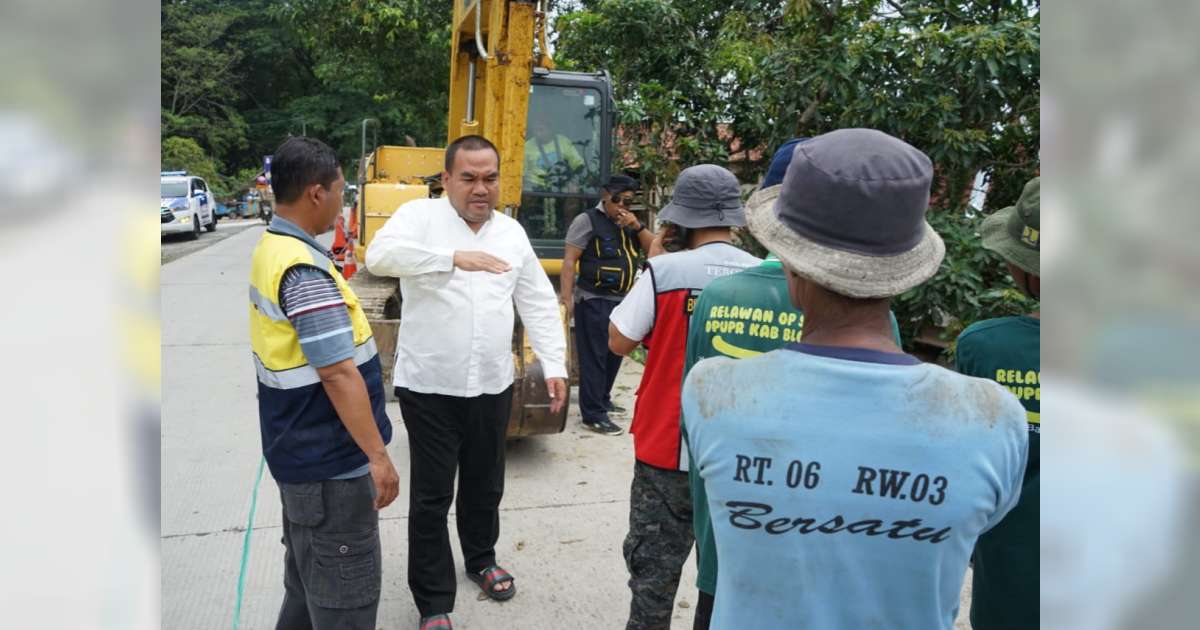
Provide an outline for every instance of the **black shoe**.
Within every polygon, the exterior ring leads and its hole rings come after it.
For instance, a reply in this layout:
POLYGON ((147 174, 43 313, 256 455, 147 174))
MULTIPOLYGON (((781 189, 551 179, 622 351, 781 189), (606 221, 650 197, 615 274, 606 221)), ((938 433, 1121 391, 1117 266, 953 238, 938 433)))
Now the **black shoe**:
POLYGON ((620 435, 624 432, 622 428, 607 419, 603 419, 594 423, 585 421, 582 423, 585 428, 591 431, 612 436, 620 435))
POLYGON ((628 411, 623 407, 619 406, 610 401, 606 405, 607 411, 615 413, 625 413, 628 411))

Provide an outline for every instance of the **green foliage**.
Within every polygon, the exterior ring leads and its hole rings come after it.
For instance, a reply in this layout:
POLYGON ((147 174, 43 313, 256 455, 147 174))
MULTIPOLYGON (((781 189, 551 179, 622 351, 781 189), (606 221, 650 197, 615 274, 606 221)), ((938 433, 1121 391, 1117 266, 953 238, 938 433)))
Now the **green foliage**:
POLYGON ((406 135, 411 137, 421 146, 440 146, 445 144, 447 114, 452 6, 451 0, 424 1, 398 0, 347 3, 339 0, 303 0, 274 4, 269 13, 294 33, 305 57, 311 61, 311 72, 322 88, 293 100, 289 110, 308 121, 309 131, 336 147, 341 155, 356 156, 361 148, 360 125, 363 118, 378 118, 390 143, 402 144, 406 135))
POLYGON ((243 56, 242 52, 229 45, 227 34, 236 17, 236 13, 206 12, 204 3, 186 2, 165 2, 162 8, 162 61, 161 65, 162 137, 181 136, 192 138, 203 145, 214 155, 222 155, 245 147, 246 123, 235 107, 238 97, 233 68, 243 56))
POLYGON ((896 298, 892 304, 905 339, 912 339, 926 323, 943 327, 943 341, 953 340, 968 325, 982 319, 1027 313, 1037 309, 1037 303, 1027 297, 1016 287, 1002 258, 982 247, 978 228, 984 216, 949 212, 938 212, 930 215, 929 219, 932 226, 942 237, 946 247, 946 255, 936 276, 930 281, 896 298))
POLYGON ((219 173, 238 174, 230 178, 230 189, 244 187, 270 153, 288 136, 305 133, 331 144, 348 167, 359 156, 361 122, 365 117, 381 120, 378 137, 380 143, 404 144, 409 136, 422 145, 436 145, 445 141, 451 0, 420 2, 410 0, 362 1, 308 0, 280 3, 264 0, 165 0, 162 6, 162 138, 185 137, 194 140, 212 160, 219 173))
MULTIPOLYGON (((725 162, 729 156, 729 142, 721 130, 727 122, 738 119, 742 106, 737 99, 759 78, 755 71, 756 38, 752 32, 759 16, 780 12, 785 3, 779 0, 766 2, 698 0, 684 3, 658 0, 606 0, 589 4, 590 9, 565 14, 557 20, 557 59, 565 69, 607 69, 614 79, 621 124, 626 135, 627 160, 637 164, 646 188, 669 185, 683 166, 701 162, 725 162)), ((756 138, 746 138, 754 147, 756 138)))
MULTIPOLYGON (((793 136, 812 136, 841 128, 870 126, 901 138, 926 152, 935 163, 931 220, 948 241, 948 259, 934 284, 898 300, 898 310, 914 329, 926 323, 955 326, 1025 306, 1012 292, 1003 265, 982 250, 965 208, 977 173, 983 172, 990 187, 984 212, 1011 205, 1038 168, 1040 85, 1040 1, 952 2, 945 0, 596 0, 558 18, 557 58, 566 68, 607 68, 614 77, 628 160, 638 165, 645 185, 669 186, 681 167, 704 161, 724 163, 731 157, 731 139, 763 151, 761 161, 728 164, 745 181, 755 181, 765 169, 774 148, 793 136)), ((752 250, 756 244, 747 236, 744 244, 752 250)))
POLYGON ((205 179, 212 188, 216 196, 220 197, 228 194, 224 180, 219 174, 215 163, 204 151, 194 139, 179 137, 170 137, 163 140, 161 144, 161 167, 164 171, 171 170, 185 170, 190 174, 197 175, 205 179))

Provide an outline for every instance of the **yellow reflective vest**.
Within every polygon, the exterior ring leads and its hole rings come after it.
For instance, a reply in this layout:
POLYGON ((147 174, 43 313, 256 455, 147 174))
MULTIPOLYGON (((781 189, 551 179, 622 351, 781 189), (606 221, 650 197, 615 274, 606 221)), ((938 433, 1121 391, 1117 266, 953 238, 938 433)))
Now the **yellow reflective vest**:
POLYGON ((324 480, 353 470, 367 463, 367 459, 345 428, 324 389, 316 369, 310 365, 301 348, 298 334, 280 306, 280 289, 285 272, 299 264, 325 270, 337 285, 348 308, 356 350, 353 359, 365 381, 376 423, 386 444, 391 439, 391 423, 386 414, 381 368, 370 326, 355 294, 325 252, 296 237, 269 229, 263 235, 253 253, 249 291, 250 338, 257 378, 260 426, 264 456, 273 475, 278 481, 292 483, 324 480))

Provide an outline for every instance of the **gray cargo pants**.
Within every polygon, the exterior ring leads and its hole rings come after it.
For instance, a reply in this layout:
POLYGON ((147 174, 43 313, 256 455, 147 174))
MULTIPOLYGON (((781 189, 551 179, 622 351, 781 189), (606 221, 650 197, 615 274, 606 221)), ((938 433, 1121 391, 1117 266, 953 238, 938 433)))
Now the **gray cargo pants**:
POLYGON ((377 511, 373 507, 375 488, 369 474, 357 478, 296 484, 280 483, 283 512, 283 543, 285 547, 285 595, 276 628, 280 630, 374 630, 381 586, 381 558, 377 511))
POLYGON ((694 544, 693 511, 687 472, 661 469, 636 461, 631 491, 630 528, 623 545, 624 556, 630 576, 629 585, 632 592, 632 598, 627 630, 668 630, 683 566, 694 544))

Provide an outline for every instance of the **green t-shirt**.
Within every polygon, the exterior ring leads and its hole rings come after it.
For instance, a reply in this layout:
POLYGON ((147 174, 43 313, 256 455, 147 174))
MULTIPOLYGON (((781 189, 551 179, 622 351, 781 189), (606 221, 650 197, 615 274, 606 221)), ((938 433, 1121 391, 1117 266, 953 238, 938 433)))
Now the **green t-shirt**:
POLYGON ((1040 320, 1029 316, 985 320, 971 325, 957 338, 956 367, 960 373, 996 381, 1010 390, 1026 409, 1029 425, 1029 452, 1021 496, 1017 505, 998 525, 981 536, 975 547, 972 593, 971 624, 977 630, 1039 627, 1040 426, 1040 320))
MULTIPOLYGON (((710 357, 723 356, 739 359, 758 355, 800 340, 803 321, 803 314, 792 306, 782 266, 777 259, 769 258, 760 265, 732 275, 713 280, 699 296, 690 321, 684 367, 684 379, 697 362, 710 357)), ((698 561, 697 588, 709 594, 715 594, 717 578, 717 556, 706 492, 689 450, 689 473, 698 561)), ((893 313, 891 321, 896 343, 900 344, 899 329, 893 313)))

